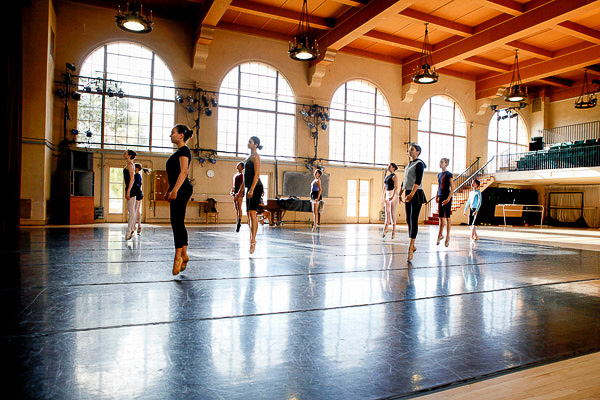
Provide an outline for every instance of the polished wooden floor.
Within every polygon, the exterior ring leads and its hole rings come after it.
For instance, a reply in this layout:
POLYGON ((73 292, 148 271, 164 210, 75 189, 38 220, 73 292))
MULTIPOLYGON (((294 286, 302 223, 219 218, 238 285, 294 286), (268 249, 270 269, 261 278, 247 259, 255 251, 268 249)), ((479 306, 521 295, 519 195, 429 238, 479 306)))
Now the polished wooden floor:
MULTIPOLYGON (((2 252, 0 291, 2 298, 2 362, 10 367, 3 390, 12 398, 275 399, 392 399, 429 395, 433 399, 453 395, 445 389, 480 391, 480 400, 502 395, 497 387, 464 386, 477 382, 505 387, 513 372, 529 374, 536 383, 546 376, 535 371, 559 361, 576 362, 573 357, 600 352, 600 253, 587 245, 598 239, 596 231, 584 230, 570 234, 561 230, 481 229, 479 242, 469 242, 465 228, 455 228, 449 247, 436 246, 436 227, 421 227, 413 260, 408 262, 406 226, 401 226, 395 238, 381 238, 381 225, 326 225, 313 234, 305 226, 260 227, 256 252, 250 256, 247 225, 237 235, 231 225, 189 227, 191 261, 186 271, 175 278, 171 275, 172 235, 168 226, 144 226, 142 233, 126 243, 123 224, 74 227, 22 228, 19 247, 2 252)), ((575 387, 545 384, 531 390, 544 398, 580 392, 593 397, 594 387, 586 387, 580 376, 570 375, 575 387)), ((571 364, 563 370, 594 370, 589 364, 571 364)), ((520 398, 509 390, 499 398, 520 398)), ((528 387, 517 377, 519 388, 528 387)))

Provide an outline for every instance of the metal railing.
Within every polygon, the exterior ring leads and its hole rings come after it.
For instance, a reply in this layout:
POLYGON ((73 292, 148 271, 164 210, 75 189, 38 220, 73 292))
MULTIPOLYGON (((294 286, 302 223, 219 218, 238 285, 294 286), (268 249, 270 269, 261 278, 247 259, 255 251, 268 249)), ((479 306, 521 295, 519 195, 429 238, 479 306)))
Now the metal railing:
POLYGON ((539 136, 543 136, 543 142, 546 146, 558 143, 578 141, 578 140, 595 139, 600 138, 600 120, 591 122, 569 125, 549 129, 539 130, 539 136))
POLYGON ((569 168, 590 167, 595 167, 600 166, 600 145, 589 146, 558 147, 547 150, 541 150, 532 152, 501 155, 497 157, 496 172, 514 171, 520 171, 569 168))

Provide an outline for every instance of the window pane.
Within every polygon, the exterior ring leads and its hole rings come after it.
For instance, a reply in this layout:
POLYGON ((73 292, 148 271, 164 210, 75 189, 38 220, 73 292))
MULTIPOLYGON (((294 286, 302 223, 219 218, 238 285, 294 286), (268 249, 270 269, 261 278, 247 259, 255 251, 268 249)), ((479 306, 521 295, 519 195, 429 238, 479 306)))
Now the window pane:
POLYGON ((360 180, 360 194, 359 213, 359 217, 369 217, 369 190, 370 182, 365 180, 360 180))
POLYGON ((348 180, 347 185, 347 217, 356 217, 357 207, 357 180, 348 180))
POLYGON ((366 81, 358 80, 352 80, 339 87, 333 95, 330 107, 329 140, 329 158, 346 162, 377 163, 387 164, 389 162, 391 137, 390 128, 391 121, 389 107, 387 101, 375 87, 366 81))
POLYGON ((294 157, 295 127, 295 118, 296 108, 294 95, 288 83, 276 70, 265 64, 253 62, 243 64, 231 70, 222 81, 219 91, 219 103, 217 139, 217 149, 221 151, 234 152, 244 154, 248 153, 247 146, 248 139, 252 136, 258 136, 261 140, 263 147, 262 154, 271 155, 294 157))
POLYGON ((173 148, 170 138, 170 133, 174 125, 174 106, 172 102, 154 101, 153 106, 152 131, 152 151, 161 152, 170 152, 173 148))
POLYGON ((420 110, 418 126, 418 130, 421 131, 426 131, 426 132, 430 131, 430 100, 427 100, 420 110))

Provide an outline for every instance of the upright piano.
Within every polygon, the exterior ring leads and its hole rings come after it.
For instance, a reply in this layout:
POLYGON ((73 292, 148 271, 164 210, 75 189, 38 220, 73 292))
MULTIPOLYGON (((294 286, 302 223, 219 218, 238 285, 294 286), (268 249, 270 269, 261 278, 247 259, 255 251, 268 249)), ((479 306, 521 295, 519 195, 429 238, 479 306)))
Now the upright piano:
POLYGON ((271 213, 272 217, 269 221, 269 225, 277 225, 281 224, 286 211, 307 212, 312 212, 312 206, 310 200, 301 200, 295 197, 288 197, 290 198, 268 199, 266 204, 263 209, 271 213))

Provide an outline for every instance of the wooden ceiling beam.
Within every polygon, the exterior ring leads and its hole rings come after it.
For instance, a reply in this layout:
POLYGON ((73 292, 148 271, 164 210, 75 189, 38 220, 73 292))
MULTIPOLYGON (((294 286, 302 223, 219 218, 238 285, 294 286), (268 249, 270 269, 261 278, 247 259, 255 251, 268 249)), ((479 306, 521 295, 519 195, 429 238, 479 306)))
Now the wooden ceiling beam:
POLYGON ((452 34, 464 37, 472 36, 473 32, 473 28, 467 25, 462 24, 412 9, 408 8, 399 13, 399 15, 414 22, 424 23, 426 22, 439 29, 452 34))
POLYGON ((461 62, 475 66, 484 68, 493 71, 500 72, 504 72, 512 70, 512 66, 491 60, 476 56, 474 56, 466 59, 461 62))
POLYGON ((573 85, 573 81, 566 79, 550 76, 552 77, 546 77, 539 80, 541 82, 548 85, 558 87, 564 88, 568 88, 572 86, 573 85))
POLYGON ((366 5, 344 19, 344 21, 338 24, 336 23, 335 27, 318 38, 319 44, 322 49, 331 49, 338 50, 359 38, 366 33, 374 29, 385 19, 390 16, 398 14, 401 11, 411 6, 417 0, 372 0, 366 5))
MULTIPOLYGON (((228 10, 240 12, 251 15, 287 22, 297 25, 301 17, 301 13, 294 11, 283 9, 245 0, 232 0, 228 10)), ((331 19, 322 18, 314 16, 309 16, 309 22, 312 27, 320 29, 330 29, 334 27, 335 21, 331 19)))
POLYGON ((346 5, 353 7, 359 7, 364 5, 369 1, 367 0, 358 0, 360 1, 354 0, 333 0, 334 2, 346 5))
POLYGON ((207 0, 198 11, 195 21, 194 34, 194 52, 192 62, 192 68, 196 70, 204 70, 206 67, 210 44, 212 43, 214 30, 231 3, 231 0, 207 0))
MULTIPOLYGON (((523 83, 538 81, 563 73, 576 69, 583 68, 588 65, 600 62, 600 45, 596 45, 586 49, 525 67, 520 67, 520 75, 523 83)), ((476 81, 476 99, 494 96, 499 87, 509 86, 512 76, 511 72, 507 72, 488 79, 476 81)), ((555 78, 549 80, 555 83, 559 82, 555 78)))
POLYGON ((422 48, 422 42, 419 42, 401 37, 397 36, 374 30, 366 33, 362 38, 379 43, 401 48, 417 52, 420 52, 422 48))
POLYGON ((553 30, 587 41, 598 44, 600 44, 600 31, 569 21, 566 21, 559 24, 553 28, 553 30))
POLYGON ((501 12, 515 16, 521 15, 524 11, 524 7, 523 4, 512 0, 480 0, 480 3, 488 7, 501 12))
MULTIPOLYGON (((565 21, 581 13, 600 9, 600 0, 554 0, 521 15, 439 50, 433 50, 433 61, 438 69, 442 68, 470 57, 476 56, 482 52, 491 50, 506 43, 513 44, 521 37, 546 29, 565 21)), ((403 63, 403 84, 409 82, 411 74, 417 66, 419 60, 403 63)), ((551 51, 548 56, 552 57, 551 51)))
POLYGON ((520 50, 521 53, 524 53, 534 57, 546 60, 550 59, 554 56, 553 52, 539 47, 518 41, 512 41, 502 46, 506 49, 513 51, 516 49, 520 50))

